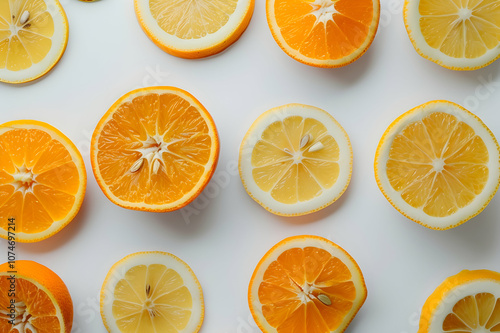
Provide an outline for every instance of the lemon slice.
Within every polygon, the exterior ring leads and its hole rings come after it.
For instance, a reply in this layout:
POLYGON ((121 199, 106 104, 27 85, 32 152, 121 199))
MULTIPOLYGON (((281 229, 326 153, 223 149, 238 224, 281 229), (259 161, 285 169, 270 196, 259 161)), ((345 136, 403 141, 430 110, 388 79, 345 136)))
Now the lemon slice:
POLYGON ((481 333, 500 332, 500 273, 487 270, 465 271, 448 278, 432 293, 423 306, 418 333, 481 333))
POLYGON ((500 55, 500 7, 497 0, 475 0, 471 1, 449 0, 442 1, 430 0, 406 0, 404 8, 404 18, 407 31, 415 49, 422 56, 446 68, 457 70, 472 70, 484 67, 496 60, 500 55))
POLYGON ((349 184, 352 168, 352 148, 347 134, 337 121, 327 112, 316 107, 298 104, 290 104, 269 110, 259 117, 253 124, 244 138, 240 148, 239 161, 239 171, 244 186, 249 195, 266 209, 274 214, 286 216, 303 215, 317 211, 331 204, 341 196, 349 184))
POLYGON ((152 41, 163 50, 175 56, 186 58, 201 58, 221 52, 235 42, 240 37, 247 27, 252 17, 254 6, 254 0, 178 0, 174 1, 156 0, 135 0, 135 9, 140 25, 152 41))
POLYGON ((0 81, 11 83, 25 83, 36 79, 44 75, 55 66, 62 56, 66 48, 68 37, 68 23, 65 13, 58 0, 2 0, 0 4, 0 81))
POLYGON ((375 173, 378 185, 390 203, 404 215, 416 222, 433 229, 448 229, 463 223, 481 212, 488 204, 498 189, 500 178, 500 155, 498 143, 492 133, 480 119, 459 105, 446 101, 433 101, 412 109, 395 120, 385 132, 378 146, 375 161, 375 173))
POLYGON ((101 290, 101 313, 104 324, 110 333, 149 333, 168 332, 191 333, 198 332, 202 324, 204 316, 204 306, 202 289, 195 275, 189 266, 174 255, 163 252, 140 252, 129 255, 118 262, 110 269, 101 290))

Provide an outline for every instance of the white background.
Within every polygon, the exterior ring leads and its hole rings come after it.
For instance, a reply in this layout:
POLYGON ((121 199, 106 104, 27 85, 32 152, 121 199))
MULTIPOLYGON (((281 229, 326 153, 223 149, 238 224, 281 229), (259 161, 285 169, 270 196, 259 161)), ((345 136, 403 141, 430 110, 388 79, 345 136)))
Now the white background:
POLYGON ((447 99, 464 105, 474 112, 500 137, 500 91, 499 62, 474 72, 453 72, 421 58, 414 50, 404 29, 401 0, 382 0, 381 26, 369 51, 355 63, 340 69, 320 69, 301 64, 288 57, 274 42, 266 22, 264 0, 257 0, 254 16, 247 30, 239 41, 222 54, 204 60, 184 60, 166 54, 149 40, 138 25, 131 0, 105 0, 94 3, 62 0, 70 25, 69 46, 60 63, 45 78, 24 86, 0 85, 0 122, 26 118, 41 120, 56 126, 75 142, 86 160, 88 179, 87 193, 79 215, 60 233, 40 243, 18 245, 18 259, 32 259, 52 268, 66 283, 73 298, 75 310, 74 332, 106 332, 97 309, 101 285, 110 267, 121 258, 136 251, 161 250, 177 255, 192 267, 203 286, 206 305, 203 333, 250 333, 259 331, 248 317, 247 290, 250 277, 259 259, 277 242, 290 235, 315 234, 329 238, 347 250, 360 265, 367 283, 368 299, 347 332, 416 332, 419 312, 426 298, 443 279, 464 269, 486 268, 500 271, 500 228, 497 218, 500 212, 500 197, 496 196, 484 212, 464 225, 448 231, 429 230, 403 217, 383 197, 374 180, 373 163, 376 146, 387 126, 400 114, 429 100, 447 99), (89 159, 89 141, 95 125, 115 100, 132 89, 151 85, 174 85, 189 91, 200 100, 214 117, 221 138, 221 156, 215 177, 228 182, 210 182, 210 197, 206 203, 199 200, 189 207, 198 213, 187 218, 180 212, 157 214, 126 210, 112 204, 99 189, 92 174, 89 159), (345 194, 330 207, 312 215, 298 218, 282 218, 268 213, 247 195, 234 168, 240 142, 253 121, 269 108, 293 102, 313 105, 329 111, 348 132, 354 149, 354 169, 351 183, 345 194), (482 83, 491 79, 493 84, 482 83))

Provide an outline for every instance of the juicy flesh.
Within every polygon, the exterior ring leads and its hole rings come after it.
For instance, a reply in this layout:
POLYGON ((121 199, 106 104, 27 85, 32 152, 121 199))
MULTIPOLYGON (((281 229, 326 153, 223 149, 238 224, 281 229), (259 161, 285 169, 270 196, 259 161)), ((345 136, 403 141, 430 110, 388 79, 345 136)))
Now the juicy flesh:
POLYGON ((0 69, 6 69, 12 71, 18 71, 26 69, 40 62, 46 57, 52 46, 52 42, 51 38, 54 33, 54 23, 52 17, 47 11, 47 7, 44 0, 2 0, 0 3, 0 69), (29 13, 29 18, 25 23, 21 19, 25 12, 29 13))
POLYGON ((175 0, 171 1, 157 0, 149 0, 149 4, 151 13, 161 29, 170 34, 182 39, 198 39, 214 33, 221 29, 227 23, 237 6, 238 0, 175 0))
POLYGON ((15 218, 15 224, 16 232, 31 233, 41 232, 49 228, 54 222, 64 219, 73 208, 80 184, 79 172, 70 154, 64 145, 44 131, 36 129, 12 129, 0 135, 0 228, 8 230, 8 218, 15 218))
POLYGON ((252 155, 253 177, 256 184, 264 191, 269 192, 274 199, 282 203, 291 204, 301 201, 307 201, 319 196, 324 190, 333 187, 339 175, 339 148, 337 143, 322 123, 314 119, 297 116, 292 116, 280 121, 276 121, 267 127, 253 149, 252 155), (301 142, 305 136, 309 137, 306 144, 301 147, 301 142), (310 151, 313 146, 317 147, 319 143, 323 147, 318 150, 310 151))
POLYGON ((496 0, 421 0, 419 5, 420 19, 420 28, 425 39, 428 45, 451 57, 458 58, 476 58, 482 56, 488 51, 497 47, 500 42, 500 3, 496 0))
POLYGON ((258 291, 259 300, 262 305, 262 312, 269 325, 276 328, 278 333, 294 332, 299 333, 325 333, 333 331, 340 326, 351 309, 356 296, 356 292, 351 273, 348 268, 341 260, 322 249, 314 247, 307 247, 303 248, 294 248, 284 251, 266 270, 258 291))
POLYGON ((182 331, 187 325, 191 317, 191 311, 193 304, 192 295, 185 285, 181 276, 174 270, 160 264, 136 266, 127 271, 124 278, 119 281, 115 288, 112 309, 114 319, 121 333, 154 332, 176 333, 182 331))
POLYGON ((184 99, 174 94, 166 93, 164 94, 145 94, 119 106, 103 127, 98 139, 98 151, 97 158, 101 175, 105 183, 114 195, 124 201, 159 205, 174 202, 180 199, 194 188, 206 172, 206 166, 209 162, 213 145, 207 124, 200 111, 184 99))
POLYGON ((500 299, 496 299, 495 296, 489 293, 479 293, 479 294, 467 296, 456 303, 453 308, 452 313, 447 315, 443 323, 442 328, 444 332, 465 333, 481 333, 500 332, 500 299))
POLYGON ((387 175, 392 187, 399 192, 403 200, 413 207, 421 209, 430 216, 443 217, 453 214, 473 201, 477 195, 481 193, 487 183, 489 172, 487 165, 490 157, 486 146, 481 138, 477 136, 472 128, 452 115, 439 112, 435 112, 419 121, 410 124, 399 134, 395 137, 391 147, 386 168, 387 175))
MULTIPOLYGON (((32 283, 17 276, 15 287, 15 312, 14 327, 8 322, 12 319, 7 307, 10 305, 11 298, 4 292, 0 293, 0 332, 5 333, 61 333, 61 325, 57 316, 57 312, 56 308, 46 292, 40 289, 32 283)), ((11 284, 6 275, 0 276, 0 290, 5 291, 10 289, 11 284)))
POLYGON ((341 59, 350 55, 361 47, 365 42, 370 31, 374 13, 372 0, 292 0, 274 0, 274 6, 276 21, 282 36, 289 47, 307 57, 320 60, 341 59))

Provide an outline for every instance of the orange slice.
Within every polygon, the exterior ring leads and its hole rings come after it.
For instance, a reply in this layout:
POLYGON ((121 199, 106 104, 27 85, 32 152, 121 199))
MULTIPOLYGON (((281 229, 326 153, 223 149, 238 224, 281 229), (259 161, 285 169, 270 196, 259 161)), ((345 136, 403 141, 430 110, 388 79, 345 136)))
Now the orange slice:
POLYGON ((418 333, 487 333, 500 332, 500 273, 487 270, 480 270, 470 271, 464 270, 458 274, 448 278, 429 296, 422 309, 418 333))
POLYGON ((117 262, 110 270, 103 284, 101 291, 101 314, 107 330, 111 333, 161 333, 195 333, 200 330, 204 317, 204 305, 202 289, 196 276, 189 266, 179 258, 171 254, 163 252, 139 252, 130 255, 117 262))
POLYGON ((5 333, 71 333, 73 319, 73 303, 67 287, 58 275, 46 267, 33 261, 20 260, 15 262, 13 269, 8 262, 0 265, 0 332, 5 333), (9 273, 13 270, 18 273, 9 273))
POLYGON ((377 32, 380 14, 380 4, 378 0, 267 0, 267 20, 274 38, 278 44, 289 56, 302 63, 319 67, 339 67, 347 65, 355 61, 365 53, 371 44, 377 32))
POLYGON ((345 330, 363 304, 367 295, 367 291, 361 271, 354 259, 345 251, 337 245, 326 239, 315 236, 294 236, 286 239, 278 243, 261 259, 254 272, 250 282, 248 299, 251 312, 259 328, 265 333, 339 333, 345 330))
POLYGON ((75 216, 79 210, 84 197, 86 186, 86 173, 83 159, 75 145, 62 133, 54 127, 42 122, 30 120, 19 120, 10 122, 0 125, 0 237, 8 238, 8 231, 15 232, 16 240, 22 242, 33 242, 45 239, 55 234, 67 225, 75 216))
POLYGON ((93 134, 91 146, 91 160, 95 178, 106 196, 114 203, 125 208, 158 212, 166 212, 182 208, 196 198, 209 182, 215 170, 219 154, 219 139, 213 119, 201 103, 188 93, 180 89, 172 87, 150 87, 129 92, 117 101, 100 120, 93 134))
POLYGON ((400 212, 412 220, 429 228, 442 230, 452 228, 465 222, 478 214, 486 207, 497 191, 500 181, 500 149, 494 135, 480 119, 462 107, 449 101, 432 101, 408 111, 393 122, 384 134, 377 149, 375 161, 375 173, 378 185, 386 198, 400 212))

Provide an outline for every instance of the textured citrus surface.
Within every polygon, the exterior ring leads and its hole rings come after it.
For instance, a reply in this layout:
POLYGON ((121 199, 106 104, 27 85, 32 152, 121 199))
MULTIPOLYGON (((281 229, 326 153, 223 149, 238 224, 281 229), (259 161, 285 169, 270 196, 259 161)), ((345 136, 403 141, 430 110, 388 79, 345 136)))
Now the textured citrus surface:
POLYGON ((378 0, 360 0, 356 1, 346 0, 267 0, 267 19, 273 35, 278 44, 288 55, 305 64, 322 67, 338 67, 346 65, 358 59, 370 46, 375 36, 378 26, 380 11, 380 5, 378 0))
POLYGON ((186 0, 167 1, 159 0, 135 0, 136 14, 143 29, 150 38, 161 48, 167 52, 180 57, 189 58, 200 58, 215 54, 225 49, 237 40, 246 29, 252 16, 254 7, 254 0, 200 0, 196 1, 186 0))
POLYGON ((489 270, 478 270, 476 271, 463 271, 456 275, 448 278, 430 295, 423 307, 420 320, 420 325, 418 333, 442 333, 447 332, 470 333, 481 332, 479 333, 500 332, 500 274, 489 270))
POLYGON ((203 106, 190 94, 177 88, 167 87, 151 87, 130 92, 118 100, 103 117, 97 126, 92 137, 91 158, 94 174, 101 188, 111 201, 126 208, 155 211, 169 211, 181 208, 193 200, 203 189, 211 178, 217 164, 219 152, 219 144, 217 132, 212 118, 203 106))
POLYGON ((120 261, 112 267, 103 285, 101 296, 101 311, 104 322, 109 332, 133 333, 138 332, 148 333, 159 332, 173 333, 182 332, 199 332, 203 319, 203 299, 201 287, 193 272, 188 265, 173 255, 162 252, 143 252, 130 255, 120 261))
POLYGON ((498 48, 500 41, 500 3, 496 0, 477 0, 471 1, 449 0, 443 1, 431 0, 407 1, 405 5, 405 20, 408 32, 415 48, 423 56, 445 67, 458 70, 469 69, 475 69, 483 67, 495 60, 500 54, 498 48))
POLYGON ((71 332, 73 317, 73 306, 70 294, 63 281, 54 272, 42 265, 32 261, 19 260, 14 264, 17 272, 14 287, 11 286, 9 263, 5 263, 0 266, 0 306, 3 310, 0 314, 0 332, 11 333, 67 333, 71 332), (12 299, 15 303, 15 326, 8 322, 12 319, 5 314, 6 309, 10 312, 8 308, 12 299), (8 296, 11 289, 14 289, 15 297, 8 296))
POLYGON ((68 25, 64 11, 57 0, 5 0, 0 3, 0 80, 13 83, 20 83, 34 80, 47 72, 58 62, 66 47, 68 35, 68 25))
POLYGON ((17 241, 26 242, 32 242, 41 240, 51 236, 63 228, 72 220, 79 210, 84 197, 86 185, 86 173, 83 160, 79 152, 72 142, 63 134, 53 127, 45 123, 31 120, 19 120, 0 125, 0 237, 7 238, 9 218, 14 218, 15 230, 17 241))
POLYGON ((343 332, 349 324, 365 301, 367 293, 362 274, 355 261, 341 248, 335 244, 323 238, 315 236, 298 236, 285 239, 273 247, 262 259, 257 266, 251 280, 249 290, 249 304, 252 315, 263 332, 267 333, 271 332, 286 333, 290 332, 309 333, 343 332))
POLYGON ((243 141, 240 151, 240 173, 244 184, 249 194, 268 210, 281 215, 302 215, 318 210, 334 202, 343 192, 349 183, 352 160, 352 153, 348 137, 340 125, 326 112, 314 107, 296 104, 292 104, 270 110, 259 117, 249 130, 243 141), (296 206, 301 202, 304 207, 296 206))
MULTIPOLYGON (((449 102, 432 102, 415 109, 397 119, 383 137, 377 153, 376 170, 379 185, 384 192, 380 179, 380 173, 387 180, 398 199, 402 199, 406 204, 422 213, 420 222, 426 224, 425 217, 442 218, 458 215, 452 225, 462 222, 462 218, 471 218, 467 216, 461 217, 460 211, 469 206, 476 206, 472 214, 477 213, 485 207, 498 187, 498 146, 495 139, 483 123, 463 108, 449 102), (489 194, 485 198, 477 199, 483 193, 489 194), (487 188, 488 183, 493 183, 493 189, 487 188), (441 111, 446 106, 450 111, 441 111), (419 115, 410 120, 412 114, 419 115), (398 126, 398 131, 390 131, 398 126)), ((397 200, 386 191, 384 193, 392 203, 405 213, 405 207, 397 204, 397 200)), ((451 225, 443 222, 440 227, 445 228, 451 225)))

